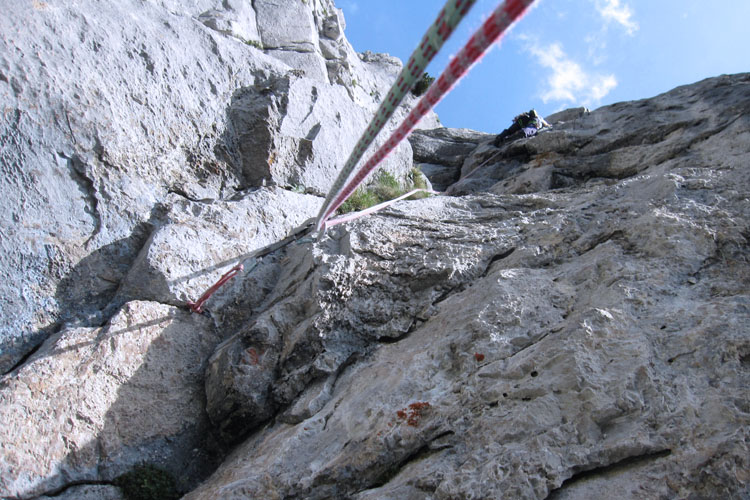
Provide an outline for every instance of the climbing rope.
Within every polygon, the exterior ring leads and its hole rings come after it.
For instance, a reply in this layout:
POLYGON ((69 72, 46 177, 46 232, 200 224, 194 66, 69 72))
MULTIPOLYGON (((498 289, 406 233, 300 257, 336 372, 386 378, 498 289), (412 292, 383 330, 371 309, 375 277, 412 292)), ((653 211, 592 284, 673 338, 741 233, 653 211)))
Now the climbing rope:
MULTIPOLYGON (((344 180, 349 177, 354 166, 348 162, 329 192, 318 217, 316 226, 319 231, 336 224, 327 222, 336 209, 345 201, 373 170, 401 141, 405 139, 421 118, 435 106, 486 52, 493 43, 501 37, 507 29, 525 13, 534 0, 507 0, 496 8, 492 14, 474 34, 458 54, 452 60, 440 76, 430 87, 425 95, 378 151, 365 163, 351 180, 343 187, 344 180)), ((375 134, 384 127, 385 122, 377 122, 375 134)), ((363 155, 360 153, 357 160, 363 155)))
POLYGON ((381 210, 397 202, 407 198, 417 193, 424 192, 431 194, 441 194, 431 190, 419 188, 421 189, 415 189, 391 200, 386 201, 363 210, 338 217, 325 222, 323 227, 326 229, 339 224, 345 223, 381 210))
POLYGON ((203 313, 203 306, 208 299, 221 287, 227 282, 244 270, 243 264, 238 264, 231 269, 226 273, 213 285, 195 302, 188 302, 187 305, 193 313, 203 313))
MULTIPOLYGON (((432 84, 425 95, 384 144, 367 162, 348 183, 344 185, 359 160, 403 99, 405 94, 422 74, 424 69, 450 35, 456 26, 476 0, 449 0, 412 55, 354 149, 331 188, 316 220, 316 227, 318 231, 370 214, 421 191, 434 192, 422 189, 416 189, 397 198, 356 213, 328 220, 335 211, 354 191, 369 174, 400 142, 406 138, 422 117, 440 101, 484 54, 491 45, 517 20, 523 15, 534 0, 508 0, 499 6, 475 33, 438 79, 432 84)), ((196 301, 187 304, 191 311, 198 313, 203 312, 203 306, 213 293, 243 270, 242 264, 238 264, 227 272, 196 301)), ((284 240, 283 245, 295 240, 308 232, 309 226, 303 225, 292 237, 284 240)))
POLYGON ((435 21, 429 28, 390 89, 386 97, 381 103, 370 123, 352 151, 343 168, 331 187, 322 207, 317 219, 317 229, 320 230, 322 224, 328 217, 329 207, 333 198, 337 195, 367 149, 391 117, 406 94, 423 74, 426 67, 476 1, 477 0, 448 0, 435 21))

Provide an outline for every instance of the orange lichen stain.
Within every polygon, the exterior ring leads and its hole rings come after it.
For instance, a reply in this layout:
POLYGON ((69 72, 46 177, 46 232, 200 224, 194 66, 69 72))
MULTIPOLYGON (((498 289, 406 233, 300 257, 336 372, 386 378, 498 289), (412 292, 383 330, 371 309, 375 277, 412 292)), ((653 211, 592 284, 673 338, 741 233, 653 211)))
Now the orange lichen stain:
POLYGON ((248 355, 249 353, 251 363, 254 365, 258 365, 260 362, 260 356, 256 349, 252 347, 248 349, 247 350, 248 355))
POLYGON ((399 418, 406 421, 407 425, 414 427, 419 425, 422 415, 423 410, 432 406, 427 402, 416 402, 411 404, 406 408, 397 411, 396 413, 399 418))
POLYGON ((481 362, 485 359, 485 355, 480 353, 475 353, 474 356, 477 362, 481 362))

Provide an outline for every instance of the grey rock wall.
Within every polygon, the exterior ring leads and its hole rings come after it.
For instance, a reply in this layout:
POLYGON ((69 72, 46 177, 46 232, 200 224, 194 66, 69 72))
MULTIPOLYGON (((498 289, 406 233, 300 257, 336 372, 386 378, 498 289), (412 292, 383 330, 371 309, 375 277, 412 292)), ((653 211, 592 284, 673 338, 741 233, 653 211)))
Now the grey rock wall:
POLYGON ((485 143, 491 140, 494 136, 490 134, 478 132, 467 129, 455 129, 441 127, 433 129, 415 131, 408 137, 413 150, 414 160, 436 190, 442 191, 459 180, 463 163, 468 155, 474 151, 480 143, 485 143))
MULTIPOLYGON (((101 312, 110 303, 149 236, 163 224, 176 195, 197 203, 229 199, 247 189, 269 184, 323 195, 373 111, 400 69, 402 63, 386 56, 359 56, 345 39, 343 14, 328 0, 275 2, 241 0, 181 2, 128 1, 108 4, 87 0, 74 3, 52 0, 8 4, 0 21, 0 94, 3 106, 0 122, 0 207, 6 215, 0 222, 0 317, 0 372, 6 373, 51 334, 73 320, 96 327, 107 319, 101 312), (287 20, 295 19, 293 32, 287 20)), ((408 143, 391 155, 384 167, 403 178, 413 165, 408 143)), ((396 115, 403 116, 414 99, 396 115)))
POLYGON ((745 498, 750 486, 748 388, 750 274, 748 270, 748 150, 750 126, 746 109, 750 75, 736 75, 707 80, 651 99, 602 108, 581 117, 579 122, 506 147, 525 151, 527 161, 498 181, 489 167, 485 184, 514 181, 537 164, 595 150, 611 159, 638 153, 638 168, 615 167, 618 175, 592 176, 588 161, 577 162, 581 177, 564 188, 538 184, 533 194, 482 193, 409 202, 331 232, 317 243, 299 243, 266 306, 212 355, 207 370, 207 411, 223 439, 243 442, 209 479, 185 498, 354 498, 358 499, 583 498, 745 498), (567 143, 583 135, 590 140, 572 153, 567 143), (560 157, 549 155, 557 144, 560 157))
MULTIPOLYGON (((748 269, 750 75, 720 76, 648 99, 588 110, 568 110, 549 118, 553 130, 493 147, 484 133, 438 129, 414 138, 416 161, 451 169, 447 195, 409 201, 316 238, 307 228, 330 182, 402 64, 386 54, 356 53, 345 39, 343 14, 330 1, 128 1, 112 4, 86 1, 21 3, 3 11, 0 59, 0 158, 2 198, 0 273, 0 496, 10 498, 120 498, 113 479, 144 462, 169 470, 185 498, 352 498, 356 499, 585 498, 746 498, 750 482, 748 397, 750 273, 748 269), (209 300, 204 315, 191 314, 185 305, 238 262, 245 269, 209 300), (294 13, 293 33, 279 20, 294 13)), ((406 143, 384 167, 401 176, 411 170, 413 149, 406 143)), ((416 100, 410 97, 395 118, 403 117, 416 100)), ((438 127, 431 115, 421 127, 438 127)))
POLYGON ((183 489, 193 487, 213 466, 211 452, 211 430, 204 409, 203 373, 207 356, 221 338, 209 319, 173 307, 151 302, 134 301, 125 305, 104 328, 69 328, 54 335, 11 377, 5 377, 0 386, 0 414, 3 420, 0 462, 0 489, 4 498, 30 498, 48 492, 55 492, 72 483, 110 481, 142 462, 155 463, 168 469, 177 479, 183 489))

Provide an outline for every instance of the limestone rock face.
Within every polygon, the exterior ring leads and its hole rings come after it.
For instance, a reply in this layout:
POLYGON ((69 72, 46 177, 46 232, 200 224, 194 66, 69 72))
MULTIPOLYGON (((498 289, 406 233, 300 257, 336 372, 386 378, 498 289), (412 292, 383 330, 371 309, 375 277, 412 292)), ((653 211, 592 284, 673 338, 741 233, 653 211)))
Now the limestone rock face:
POLYGON ((169 212, 164 216, 164 224, 152 233, 128 272, 117 294, 118 303, 136 299, 181 305, 196 299, 226 272, 249 257, 257 251, 282 239, 308 219, 317 215, 320 203, 319 198, 276 188, 263 188, 228 201, 218 200, 211 203, 196 202, 175 196, 171 200, 169 212))
POLYGON ((205 11, 198 16, 198 20, 208 27, 215 30, 235 37, 246 42, 260 42, 260 37, 255 10, 251 2, 247 0, 224 0, 220 8, 214 8, 205 11))
MULTIPOLYGON (((376 234, 389 235, 388 226, 379 218, 365 223, 369 229, 363 232, 334 234, 331 241, 321 248, 299 243, 289 249, 288 260, 294 263, 283 271, 275 290, 265 301, 273 305, 220 346, 209 361, 206 383, 209 415, 228 441, 236 440, 273 415, 277 409, 289 406, 281 415, 282 420, 296 423, 317 413, 331 396, 330 391, 344 367, 365 356, 378 342, 392 342, 406 335, 433 313, 434 305, 453 290, 480 276, 494 257, 510 251, 513 245, 492 227, 477 227, 470 234, 463 228, 443 224, 425 225, 445 237, 434 244, 434 254, 425 256, 413 252, 423 244, 422 233, 403 230, 388 238, 375 238, 376 234)), ((428 210, 445 210, 436 199, 428 210)))
POLYGON ((210 430, 204 409, 203 374, 206 358, 220 340, 210 320, 173 307, 151 302, 129 302, 104 328, 68 328, 50 337, 24 366, 2 379, 0 386, 0 417, 4 423, 0 428, 0 489, 3 497, 26 498, 58 490, 68 484, 111 480, 142 462, 155 463, 170 471, 183 489, 190 489, 212 466, 210 430))
POLYGON ((185 498, 354 498, 358 499, 599 498, 616 488, 619 498, 744 498, 750 484, 748 387, 750 276, 748 260, 750 161, 749 74, 710 79, 649 100, 620 104, 583 115, 584 122, 511 145, 526 152, 528 167, 553 157, 552 144, 561 144, 560 157, 573 137, 589 136, 590 143, 579 148, 581 177, 565 187, 524 194, 477 193, 461 197, 437 197, 399 204, 385 212, 331 231, 318 242, 299 242, 286 250, 289 261, 274 290, 252 320, 218 348, 207 365, 207 412, 224 439, 244 441, 210 478, 185 498), (612 160, 606 178, 581 179, 595 171, 582 153, 600 148, 609 160, 637 154, 643 162, 631 168, 612 160), (606 145, 598 139, 614 109, 631 130, 610 132, 622 141, 606 145), (659 115, 665 102, 680 102, 691 110, 671 110, 678 126, 659 115))
POLYGON ((107 485, 84 485, 82 486, 73 486, 65 489, 62 493, 52 496, 45 495, 38 497, 38 500, 50 500, 54 499, 59 500, 125 500, 119 488, 107 485))
MULTIPOLYGON (((717 77, 641 101, 553 114, 551 131, 493 147, 490 134, 441 128, 434 114, 419 125, 426 130, 389 157, 385 169, 404 177, 414 162, 436 166, 449 195, 399 203, 384 211, 316 236, 309 228, 329 185, 402 65, 388 54, 356 53, 346 39, 344 14, 329 0, 124 0, 117 2, 47 0, 17 3, 0 17, 0 193, 0 318, 0 498, 122 498, 112 480, 144 463, 168 470, 187 499, 244 498, 356 499, 601 498, 616 490, 619 498, 746 498, 750 487, 750 335, 750 223, 750 74, 717 77), (202 315, 185 307, 238 262, 245 268, 210 298, 202 315)), ((381 144, 417 99, 410 95, 377 143, 381 144)))
MULTIPOLYGON (((107 318, 100 312, 113 300, 135 260, 154 231, 164 224, 176 194, 196 203, 230 199, 238 193, 267 183, 323 195, 402 64, 389 56, 358 55, 345 38, 343 14, 328 0, 297 1, 199 0, 190 2, 126 0, 106 5, 90 0, 74 3, 50 0, 27 2, 8 8, 0 21, 0 98, 4 104, 0 120, 0 207, 5 215, 0 222, 3 250, 0 254, 0 373, 7 372, 52 333, 72 321, 99 327, 107 318)), ((412 166, 410 146, 406 144, 390 156, 386 168, 403 178, 412 166)), ((397 117, 402 117, 415 100, 410 98, 397 117)))
POLYGON ((488 190, 495 193, 527 193, 582 185, 593 182, 616 182, 658 165, 666 168, 692 162, 699 151, 709 149, 712 153, 704 153, 708 164, 733 164, 733 151, 741 150, 744 139, 741 122, 748 109, 746 78, 739 76, 726 76, 678 88, 651 99, 610 105, 589 113, 582 107, 552 116, 552 129, 544 130, 534 137, 506 142, 498 149, 487 143, 475 150, 463 164, 460 181, 448 190, 455 194, 488 190))
MULTIPOLYGON (((254 87, 240 90, 233 96, 229 114, 228 142, 230 149, 238 152, 238 160, 244 177, 253 185, 271 183, 325 196, 338 173, 331 165, 343 165, 375 111, 375 107, 363 107, 350 98, 346 87, 339 85, 329 86, 291 73, 261 81, 254 87)), ((383 163, 382 168, 394 173, 397 178, 403 178, 411 168, 411 147, 404 141, 383 163)), ((387 136, 382 133, 375 146, 385 142, 387 136)))
POLYGON ((408 137, 413 150, 414 161, 418 163, 420 169, 427 177, 435 189, 442 191, 459 180, 463 163, 467 156, 482 142, 487 142, 492 139, 493 135, 466 129, 454 129, 442 127, 432 129, 415 131, 408 137))

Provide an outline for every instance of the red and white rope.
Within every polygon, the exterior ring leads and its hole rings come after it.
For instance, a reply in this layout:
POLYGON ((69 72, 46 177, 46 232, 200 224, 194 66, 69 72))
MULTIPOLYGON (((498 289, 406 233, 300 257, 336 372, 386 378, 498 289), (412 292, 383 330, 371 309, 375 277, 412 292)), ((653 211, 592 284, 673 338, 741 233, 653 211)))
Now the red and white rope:
POLYGON ((473 35, 440 76, 431 86, 415 108, 409 114, 378 151, 369 159, 340 191, 334 197, 328 196, 332 201, 317 223, 319 231, 336 224, 325 223, 338 208, 356 189, 376 167, 401 141, 405 139, 421 118, 437 104, 487 51, 493 43, 501 37, 527 10, 535 0, 507 0, 495 9, 493 13, 473 35))

